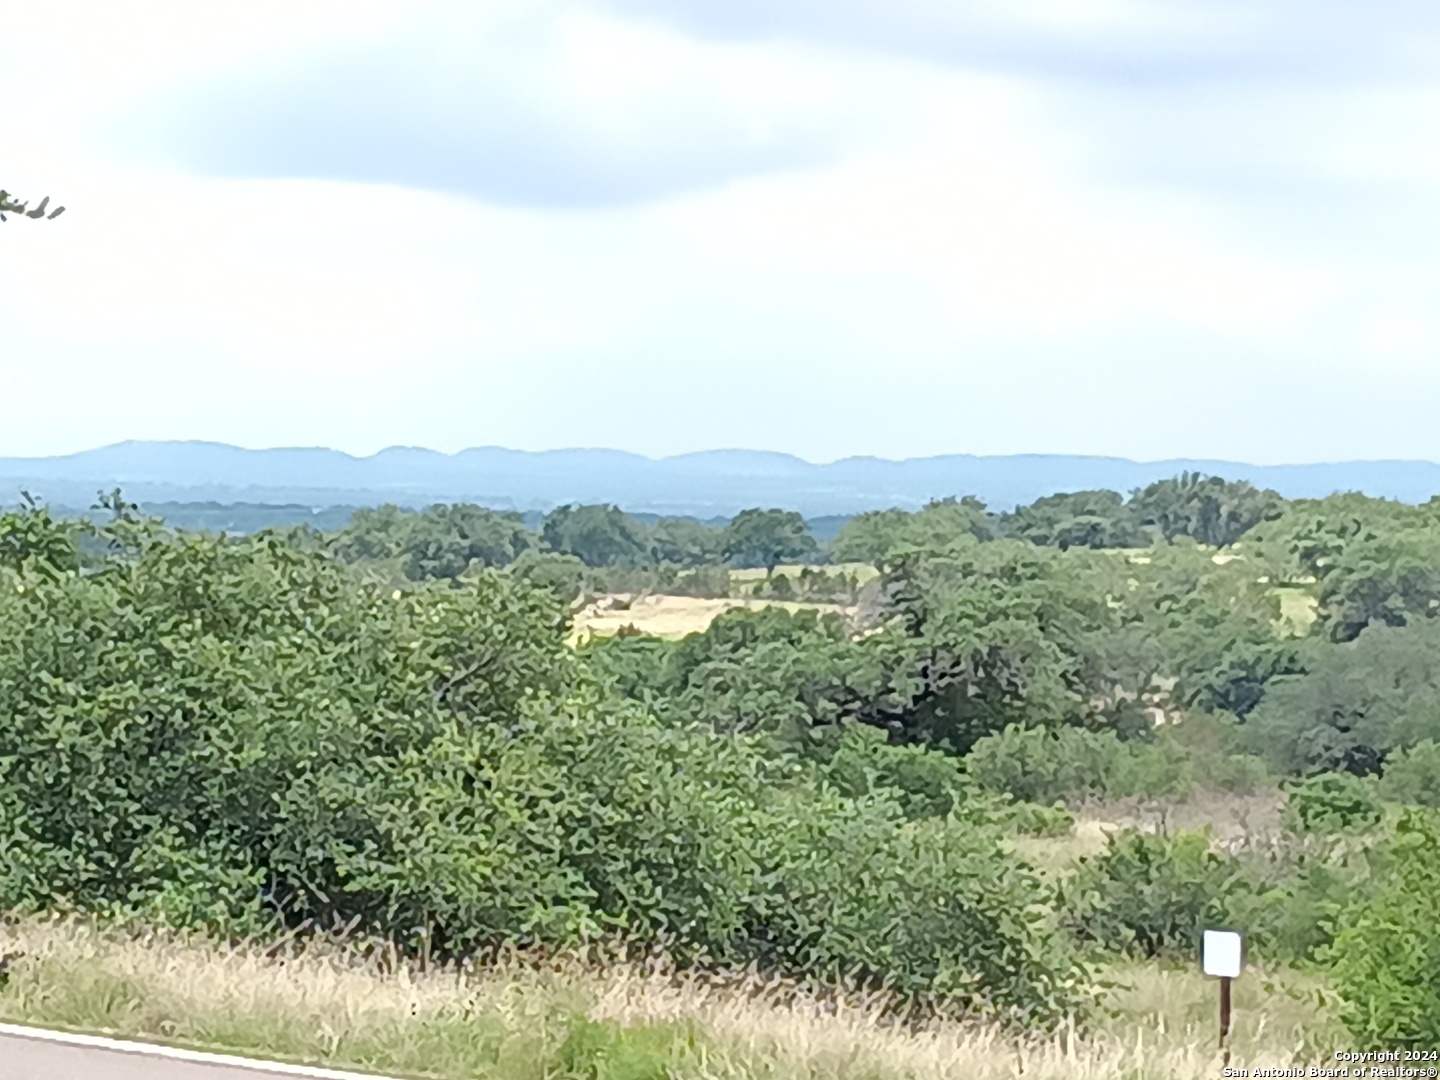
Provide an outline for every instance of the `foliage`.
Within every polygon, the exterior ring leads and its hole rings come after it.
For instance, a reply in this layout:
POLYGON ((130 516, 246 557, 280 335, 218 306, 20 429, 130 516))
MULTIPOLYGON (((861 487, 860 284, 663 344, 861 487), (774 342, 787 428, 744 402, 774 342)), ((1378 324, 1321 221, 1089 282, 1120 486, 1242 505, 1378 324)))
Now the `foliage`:
POLYGON ((1043 497, 1000 517, 998 528, 1003 535, 1065 550, 1074 547, 1097 549, 1139 547, 1149 546, 1150 538, 1134 520, 1134 516, 1119 493, 1101 490, 1058 494, 1043 497))
POLYGON ((861 562, 882 567, 889 566, 898 553, 908 550, 940 551, 967 539, 985 541, 993 538, 995 531, 993 518, 983 502, 969 496, 960 499, 950 498, 930 501, 920 512, 910 513, 896 509, 863 513, 850 520, 842 529, 830 547, 832 560, 843 562, 861 562))
POLYGON ((1401 821, 1386 857, 1387 867, 1380 887, 1371 895, 1363 896, 1345 911, 1330 954, 1333 982, 1344 1000, 1342 1018, 1360 1050, 1403 1049, 1431 1050, 1440 1044, 1440 819, 1434 811, 1410 811, 1401 821))
POLYGON ((416 514, 393 504, 387 504, 377 507, 356 509, 349 523, 334 535, 333 544, 337 556, 347 561, 356 562, 363 560, 386 560, 404 554, 416 514))
POLYGON ((1076 805, 1090 799, 1186 794, 1194 782, 1185 756, 1168 740, 1150 744, 1121 741, 1113 732, 1068 728, 1038 729, 1015 726, 979 740, 965 759, 966 773, 986 790, 1005 793, 1018 800, 1032 803, 1076 805))
MULTIPOLYGON (((176 537, 121 516, 99 534, 116 545, 91 575, 25 556, 0 573, 0 904, 29 910, 60 907, 228 932, 344 923, 423 955, 457 956, 508 943, 561 947, 604 936, 667 944, 680 961, 747 966, 812 979, 888 984, 910 1001, 1048 1023, 1080 1003, 1080 971, 1047 915, 1045 884, 1004 855, 988 815, 969 816, 951 762, 927 752, 845 744, 834 777, 861 775, 868 790, 847 794, 763 736, 716 733, 617 702, 564 645, 564 605, 517 574, 473 568, 458 585, 428 582, 400 591, 366 586, 324 552, 293 549, 277 537, 176 537)), ((735 649, 797 641, 848 644, 824 619, 727 622, 715 636, 656 658, 691 676, 735 649)), ((44 535, 42 511, 8 526, 14 535, 44 535)))
POLYGON ((1202 832, 1182 832, 1170 835, 1126 831, 1112 836, 1103 854, 1081 858, 1077 871, 1062 884, 1062 908, 1065 924, 1078 939, 1113 950, 1146 957, 1190 955, 1198 949, 1202 929, 1218 924, 1224 910, 1223 899, 1231 887, 1235 869, 1220 855, 1211 850, 1209 836, 1202 832))
POLYGON ((769 575, 781 563, 809 558, 818 553, 818 545, 807 529, 804 520, 798 512, 785 510, 752 508, 740 512, 725 528, 722 540, 722 551, 725 557, 740 567, 764 567, 769 575))
POLYGON ((1336 771, 1365 775, 1380 772, 1389 753, 1440 735, 1440 622, 1429 620, 1405 627, 1372 626, 1352 642, 1312 652, 1307 675, 1277 678, 1245 725, 1245 741, 1281 774, 1300 775, 1336 771))
POLYGON ((5 215, 11 213, 34 219, 45 217, 51 220, 61 215, 64 211, 64 206, 58 207, 46 215, 49 200, 48 196, 43 197, 38 205, 33 209, 28 209, 28 202, 19 201, 7 191, 0 189, 0 222, 8 220, 5 215))
POLYGON ((580 597, 585 590, 590 576, 588 568, 577 556, 543 551, 531 548, 520 555, 508 568, 509 573, 514 577, 556 595, 568 605, 580 597))
POLYGON ((1382 799, 1390 802, 1413 806, 1440 807, 1440 742, 1427 738, 1411 746, 1398 749, 1387 756, 1379 788, 1382 799))
POLYGON ((629 566, 644 565, 650 561, 651 542, 643 525, 613 505, 563 505, 546 515, 541 530, 541 537, 547 551, 574 556, 590 567, 629 566))
POLYGON ((27 570, 54 576, 78 571, 81 561, 80 542, 83 530, 78 522, 58 520, 48 508, 42 508, 27 492, 24 510, 0 514, 0 566, 19 571, 27 570))
POLYGON ((724 538, 720 530, 690 519, 680 518, 667 518, 659 521, 649 532, 654 559, 660 563, 688 567, 714 565, 720 561, 724 538))
POLYGON ((506 566, 532 547, 532 534, 525 528, 520 514, 499 512, 468 504, 435 505, 414 520, 406 538, 406 576, 412 580, 457 579, 474 564, 491 567, 506 566))
POLYGON ((1274 491, 1259 490, 1246 481, 1228 481, 1223 478, 1188 472, 1174 478, 1155 482, 1132 496, 1130 508, 1138 524, 1154 526, 1166 542, 1182 536, 1213 547, 1226 547, 1234 544, 1247 532, 1262 521, 1279 516, 1284 502, 1274 491))
POLYGON ((1326 567, 1321 583, 1316 628, 1338 643, 1353 640, 1368 626, 1379 624, 1395 627, 1433 618, 1440 610, 1440 529, 1411 529, 1350 542, 1326 567))
POLYGON ((1120 560, 1108 556, 1070 555, 1076 573, 1084 575, 1089 590, 1105 597, 1114 610, 1114 629, 1095 639, 1096 667, 1109 675, 1107 697, 1162 695, 1183 708, 1230 712, 1243 717, 1255 708, 1274 679, 1305 671, 1305 650, 1301 642, 1279 636, 1279 602, 1243 559, 1217 564, 1211 553, 1184 537, 1173 544, 1150 550, 1142 561, 1120 560), (1164 676, 1171 684, 1161 689, 1164 676))
POLYGON ((1278 517, 1259 524, 1244 541, 1279 582, 1289 581, 1301 584, 1323 579, 1347 549, 1356 544, 1369 544, 1396 532, 1432 527, 1437 523, 1433 510, 1352 492, 1334 494, 1321 499, 1290 501, 1278 517))
POLYGON ((831 731, 830 737, 818 740, 807 749, 818 766, 817 777, 850 798, 885 793, 899 805, 906 819, 943 817, 977 800, 955 758, 923 747, 890 745, 883 732, 861 724, 850 723, 831 731))
POLYGON ((850 519, 842 528, 829 549, 832 560, 838 562, 860 562, 878 566, 893 547, 897 545, 912 515, 903 510, 893 508, 862 513, 850 519))
POLYGON ((1285 822, 1294 832, 1322 834, 1370 830, 1381 822, 1383 816, 1373 781, 1346 773, 1323 773, 1309 777, 1290 787, 1285 808, 1285 822))

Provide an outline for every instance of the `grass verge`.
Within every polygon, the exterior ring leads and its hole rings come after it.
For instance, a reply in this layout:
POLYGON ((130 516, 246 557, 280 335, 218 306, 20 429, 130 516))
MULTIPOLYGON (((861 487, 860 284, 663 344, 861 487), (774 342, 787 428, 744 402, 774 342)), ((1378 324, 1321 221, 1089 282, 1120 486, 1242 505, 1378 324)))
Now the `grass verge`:
MULTIPOLYGON (((532 963, 511 956, 472 970, 422 973, 385 964, 383 955, 339 947, 267 949, 161 935, 102 931, 79 921, 15 921, 0 928, 0 950, 20 953, 0 994, 0 1017, 7 1021, 407 1077, 531 1080, 919 1080, 958 1077, 997 1080, 1021 1074, 1041 1080, 1184 1080, 1221 1075, 1215 1043, 1214 984, 1189 968, 1117 967, 1110 1013, 1088 1037, 1070 1032, 1021 1044, 988 1026, 942 1023, 921 1029, 900 1026, 864 1000, 825 1005, 784 984, 740 977, 723 984, 679 975, 663 965, 607 964, 577 956, 532 963)), ((1237 984, 1234 1065, 1322 1064, 1340 1041, 1320 985, 1288 971, 1244 978, 1237 984)))

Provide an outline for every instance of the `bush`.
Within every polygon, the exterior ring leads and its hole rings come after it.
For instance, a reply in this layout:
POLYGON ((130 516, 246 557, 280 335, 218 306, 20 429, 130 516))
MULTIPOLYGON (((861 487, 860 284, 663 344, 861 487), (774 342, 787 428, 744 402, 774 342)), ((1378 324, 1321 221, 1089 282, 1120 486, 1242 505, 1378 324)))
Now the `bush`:
POLYGON ((1333 984, 1343 999, 1342 1018, 1360 1050, 1440 1047, 1440 815, 1428 810, 1407 812, 1387 853, 1385 877, 1376 893, 1349 907, 1330 953, 1333 984))
POLYGON ((1290 788, 1284 814, 1287 827, 1298 833, 1325 834, 1360 831, 1372 828, 1379 824, 1383 817, 1373 782, 1345 773, 1325 773, 1305 779, 1290 788))
POLYGON ((1254 794, 1262 790, 1275 788, 1275 781, 1265 761, 1256 755, 1240 753, 1227 755, 1217 760, 1204 763, 1204 776, 1207 784, 1216 790, 1228 793, 1245 795, 1254 794))
POLYGON ((955 758, 922 746, 890 746, 884 731, 864 725, 850 723, 824 732, 811 743, 811 754, 816 762, 816 777, 850 798, 882 793, 895 800, 907 819, 943 817, 971 797, 971 787, 955 758))
POLYGON ((1080 859, 1077 871, 1062 884, 1062 910, 1065 924, 1081 942, 1090 942, 1113 951, 1148 957, 1190 955, 1198 948, 1203 928, 1220 923, 1235 870, 1227 860, 1210 850, 1208 833, 1190 832, 1162 835, 1128 831, 1111 836, 1105 853, 1080 859))
POLYGON ((998 820, 1011 831, 1023 835, 1042 837, 1057 837, 1069 834, 1075 825, 1075 816, 1060 803, 1050 807, 1024 802, 1012 802, 997 813, 998 820))
POLYGON ((1393 752, 1386 760, 1379 787, 1380 795, 1385 801, 1413 806, 1440 807, 1440 743, 1427 739, 1409 748, 1393 752))
POLYGON ((753 960, 765 966, 874 986, 884 983, 909 1000, 1034 1025, 1066 1015, 1083 1001, 1083 973, 1052 917, 1050 891, 1032 871, 1004 854, 993 832, 952 816, 902 823, 898 809, 886 799, 846 800, 836 794, 805 801, 770 838, 766 860, 777 865, 763 898, 765 932, 751 938, 753 960))
POLYGON ((1012 726, 1000 733, 979 739, 965 760, 968 773, 983 789, 1007 794, 1019 801, 1041 804, 1075 804, 1094 798, 1185 794, 1191 786, 1185 757, 1175 745, 1164 739, 1151 743, 1125 742, 1109 731, 1096 732, 1070 727, 1047 729, 1012 726))
POLYGON ((1251 951, 1271 961, 1294 963, 1313 962, 1333 941, 1337 912, 1371 887, 1365 859, 1351 860, 1326 849, 1313 850, 1291 836, 1271 848, 1242 852, 1235 860, 1236 876, 1219 906, 1223 908, 1222 923, 1245 933, 1251 951))

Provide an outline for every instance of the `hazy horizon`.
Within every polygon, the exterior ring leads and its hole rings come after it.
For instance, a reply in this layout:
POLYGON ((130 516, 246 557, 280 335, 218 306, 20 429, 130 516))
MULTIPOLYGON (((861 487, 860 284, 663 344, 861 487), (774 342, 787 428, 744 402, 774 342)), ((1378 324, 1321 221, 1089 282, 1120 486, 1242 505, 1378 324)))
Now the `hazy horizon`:
POLYGON ((677 458, 732 454, 773 456, 791 458, 813 466, 825 466, 852 460, 874 460, 898 463, 952 457, 997 458, 1052 458, 1110 460, 1145 465, 1166 464, 1172 462, 1203 462, 1264 467, 1301 467, 1355 464, 1440 464, 1440 458, 1376 458, 1356 457, 1262 462, 1184 454, 1160 458, 1137 458, 1120 455, 1027 451, 999 454, 974 454, 963 451, 897 457, 869 454, 852 454, 822 459, 756 446, 713 446, 667 454, 648 454, 615 446, 570 444, 527 449, 497 444, 477 444, 448 451, 417 444, 393 444, 360 454, 324 444, 250 445, 203 438, 184 439, 126 439, 47 454, 0 454, 0 458, 14 460, 40 460, 81 455, 127 445, 191 444, 212 446, 249 452, 326 451, 364 461, 390 452, 408 451, 452 457, 472 451, 500 451, 527 454, 590 453, 621 454, 658 462, 677 458))

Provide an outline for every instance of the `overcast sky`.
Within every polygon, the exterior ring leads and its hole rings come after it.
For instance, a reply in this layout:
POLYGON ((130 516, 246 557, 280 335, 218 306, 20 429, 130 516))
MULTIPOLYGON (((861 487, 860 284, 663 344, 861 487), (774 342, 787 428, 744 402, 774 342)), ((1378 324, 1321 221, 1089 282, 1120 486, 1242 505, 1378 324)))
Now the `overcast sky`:
POLYGON ((0 456, 64 453, 125 439, 202 438, 252 446, 325 445, 364 454, 389 446, 617 447, 655 456, 718 447, 774 448, 821 462, 849 455, 1056 452, 1283 462, 1440 456, 1440 6, 1429 0, 990 0, 254 0, 241 4, 51 0, 7 11, 0 43, 0 187, 66 204, 63 218, 0 224, 0 456))

